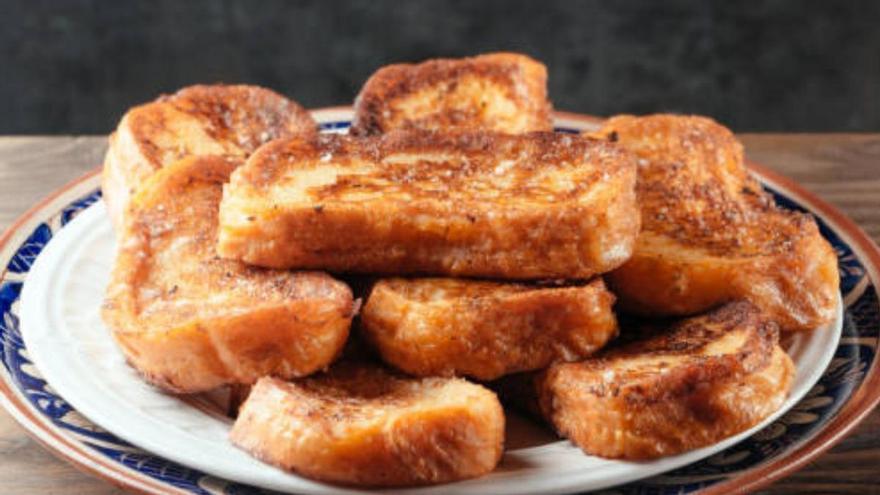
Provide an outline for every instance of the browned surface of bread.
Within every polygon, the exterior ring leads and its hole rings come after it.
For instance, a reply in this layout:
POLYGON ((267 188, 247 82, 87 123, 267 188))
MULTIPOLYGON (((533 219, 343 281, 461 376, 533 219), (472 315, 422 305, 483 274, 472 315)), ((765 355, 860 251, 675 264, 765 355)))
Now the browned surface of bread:
POLYGON ((426 131, 400 132, 364 138, 326 134, 317 140, 293 139, 276 141, 263 147, 235 172, 225 189, 220 211, 219 255, 257 265, 278 268, 320 268, 336 272, 451 275, 509 279, 563 278, 585 279, 616 267, 628 259, 639 228, 638 206, 635 201, 635 166, 630 156, 607 143, 570 135, 542 133, 515 136, 490 133, 437 133, 426 131))
POLYGON ((270 90, 255 86, 218 84, 191 86, 131 109, 127 112, 110 138, 110 144, 105 158, 102 185, 103 197, 117 230, 122 227, 122 218, 130 197, 151 174, 187 156, 217 155, 242 161, 262 144, 276 138, 300 135, 314 135, 317 131, 316 123, 304 109, 294 102, 270 90))
POLYGON ((386 363, 415 376, 467 376, 482 380, 491 380, 510 373, 541 369, 556 361, 572 361, 582 359, 604 346, 617 332, 617 322, 612 309, 614 298, 599 279, 585 285, 556 287, 443 278, 409 279, 396 278, 379 281, 373 289, 361 314, 361 327, 365 336, 377 349, 386 363))
POLYGON ((397 376, 371 365, 338 363, 327 373, 291 382, 268 378, 259 380, 244 405, 230 435, 233 443, 261 460, 308 477, 329 482, 363 486, 391 486, 420 485, 447 482, 480 476, 493 470, 502 456, 505 416, 495 393, 461 379, 441 378, 414 379, 397 376))
POLYGON ((133 198, 103 307, 103 318, 131 364, 150 382, 172 392, 198 392, 226 384, 251 383, 265 374, 286 377, 302 376, 324 368, 338 355, 347 338, 353 311, 352 294, 346 285, 320 272, 293 273, 260 269, 215 256, 217 213, 223 185, 236 165, 219 157, 186 158, 150 176, 133 198))
POLYGON ((618 116, 607 120, 599 134, 635 154, 639 160, 637 189, 642 212, 642 231, 631 259, 605 278, 625 309, 652 316, 686 315, 699 313, 726 301, 745 298, 754 302, 778 322, 784 330, 807 330, 829 323, 835 315, 839 288, 836 256, 830 245, 820 234, 814 219, 808 215, 779 208, 745 168, 742 147, 729 130, 707 118, 669 115, 655 115, 646 117, 618 116))
POLYGON ((512 392, 522 394, 515 401, 530 395, 538 400, 533 405, 559 432, 588 453, 602 457, 641 460, 676 454, 712 444, 754 426, 781 407, 793 383, 795 369, 791 360, 778 344, 778 327, 749 302, 741 301, 728 304, 707 314, 679 321, 664 329, 658 325, 656 336, 624 345, 578 363, 555 364, 544 372, 517 376, 499 387, 505 397, 512 392))
POLYGON ((447 130, 455 128, 480 129, 511 133, 552 130, 552 107, 547 95, 547 70, 543 64, 526 56, 512 53, 493 53, 474 57, 455 59, 435 59, 416 64, 396 64, 383 67, 373 74, 363 87, 355 102, 355 114, 351 130, 356 135, 380 134, 395 129, 412 129, 447 130))

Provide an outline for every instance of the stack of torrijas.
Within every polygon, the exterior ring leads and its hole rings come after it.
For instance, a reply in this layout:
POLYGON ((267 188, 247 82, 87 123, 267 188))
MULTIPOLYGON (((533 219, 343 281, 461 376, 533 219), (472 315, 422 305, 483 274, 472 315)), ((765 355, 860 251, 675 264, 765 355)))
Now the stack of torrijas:
POLYGON ((152 382, 174 392, 197 392, 220 386, 255 384, 232 430, 232 441, 265 461, 322 480, 371 486, 437 483, 481 475, 494 469, 503 451, 504 415, 496 394, 539 415, 588 453, 615 458, 647 459, 708 445, 756 424, 783 404, 796 370, 778 343, 779 330, 811 330, 831 321, 837 302, 836 259, 810 217, 777 208, 745 169, 741 146, 729 131, 707 118, 666 115, 612 118, 590 135, 554 132, 544 65, 520 54, 495 54, 382 68, 368 80, 357 99, 351 135, 321 134, 300 107, 264 89, 222 86, 192 88, 129 112, 117 131, 106 160, 105 189, 119 231, 120 249, 104 315, 131 363, 152 382), (344 277, 369 277, 356 332, 368 349, 342 353, 357 306, 347 285, 323 273, 344 277), (615 308, 640 316, 619 327, 615 308), (369 362, 373 350, 385 366, 369 362))

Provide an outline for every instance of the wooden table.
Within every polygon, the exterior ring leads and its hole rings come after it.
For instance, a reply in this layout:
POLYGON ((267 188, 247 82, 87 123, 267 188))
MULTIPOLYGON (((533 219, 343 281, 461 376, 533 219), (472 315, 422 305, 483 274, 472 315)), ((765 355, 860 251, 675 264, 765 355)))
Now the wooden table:
MULTIPOLYGON (((753 134, 741 136, 750 158, 793 178, 848 214, 876 241, 880 241, 880 134, 753 134)), ((14 219, 46 194, 98 165, 103 155, 105 137, 0 137, 0 228, 6 228, 14 219)), ((81 473, 42 449, 4 412, 0 412, 0 493, 30 494, 35 493, 74 493, 82 495, 120 493, 118 489, 105 482, 81 473)), ((875 411, 852 435, 812 465, 769 488, 766 493, 851 493, 855 494, 880 493, 880 411, 875 411)))

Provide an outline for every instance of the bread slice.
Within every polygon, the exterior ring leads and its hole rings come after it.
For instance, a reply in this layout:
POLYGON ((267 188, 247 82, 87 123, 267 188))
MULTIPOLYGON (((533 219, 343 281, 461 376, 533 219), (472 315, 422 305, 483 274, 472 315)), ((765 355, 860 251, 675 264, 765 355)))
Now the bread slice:
POLYGON ((638 189, 642 218, 642 231, 631 259, 605 278, 625 309, 652 316, 686 315, 699 313, 726 301, 744 298, 751 300, 779 323, 784 330, 809 330, 830 322, 835 317, 839 288, 836 254, 820 233, 812 216, 776 207, 773 200, 749 174, 744 164, 742 147, 730 131, 707 118, 669 115, 654 115, 644 117, 620 116, 609 119, 599 134, 638 156, 638 189))
POLYGON ((556 361, 571 361, 583 359, 602 347, 617 334, 617 322, 612 309, 614 299, 599 278, 584 285, 544 286, 444 278, 410 279, 393 278, 379 281, 372 290, 361 316, 361 328, 368 341, 374 345, 386 363, 415 376, 467 376, 482 380, 491 380, 510 373, 541 369, 556 361))
POLYGON ((300 135, 314 135, 317 131, 316 123, 304 109, 294 102, 270 90, 255 86, 218 84, 191 86, 128 111, 111 137, 105 159, 102 185, 103 197, 115 226, 121 230, 123 215, 130 197, 151 174, 186 156, 217 155, 243 160, 262 144, 272 139, 300 135))
POLYGON ((360 486, 397 486, 434 484, 476 477, 492 471, 499 461, 503 451, 505 417, 497 396, 487 389, 460 379, 442 378, 406 379, 369 364, 339 363, 327 373, 291 382, 266 377, 259 381, 244 404, 230 434, 233 443, 263 461, 317 480, 360 486))
POLYGON ((355 113, 351 133, 358 135, 382 134, 394 129, 412 129, 447 130, 455 128, 480 129, 511 133, 552 130, 552 107, 547 95, 547 70, 543 64, 524 55, 512 53, 494 53, 459 59, 435 59, 416 64, 397 64, 383 67, 373 74, 364 85, 355 102, 355 113))
POLYGON ((265 374, 288 378, 306 375, 326 367, 337 356, 346 341, 353 312, 352 294, 346 285, 320 272, 293 273, 250 267, 235 261, 220 259, 215 255, 217 211, 223 186, 236 164, 217 157, 190 157, 165 167, 146 180, 132 200, 106 296, 102 317, 129 361, 150 382, 169 391, 182 393, 204 391, 226 384, 252 383, 265 374))
POLYGON ((499 385, 502 395, 517 400, 530 396, 537 399, 536 408, 559 432, 589 454, 610 458, 641 460, 677 454, 714 443, 754 426, 781 407, 792 386, 795 370, 791 360, 778 344, 778 327, 749 302, 732 302, 707 314, 655 329, 655 336, 633 342, 580 362, 554 365, 544 372, 519 376, 499 385))
POLYGON ((614 268, 628 259, 640 225, 634 190, 635 166, 631 158, 610 144, 571 135, 542 133, 515 136, 490 133, 436 133, 428 131, 399 132, 364 138, 327 134, 316 140, 294 139, 276 141, 261 148, 233 176, 220 207, 219 255, 261 266, 280 268, 320 268, 335 272, 450 275, 508 279, 566 278, 582 280, 614 268))

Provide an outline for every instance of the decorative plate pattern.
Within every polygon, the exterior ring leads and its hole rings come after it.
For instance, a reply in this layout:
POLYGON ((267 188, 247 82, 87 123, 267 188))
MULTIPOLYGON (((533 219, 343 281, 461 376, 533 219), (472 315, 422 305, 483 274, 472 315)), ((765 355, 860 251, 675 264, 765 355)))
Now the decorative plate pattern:
MULTIPOLYGON (((48 447, 98 475, 113 479, 139 491, 156 493, 163 491, 204 494, 238 494, 265 493, 259 489, 219 479, 145 452, 90 423, 49 387, 29 358, 19 327, 18 304, 24 280, 33 262, 51 238, 80 212, 101 197, 90 181, 78 184, 38 209, 0 240, 0 344, 2 403, 34 436, 48 447)), ((636 494, 689 493, 712 487, 721 488, 744 473, 804 449, 835 419, 867 377, 873 375, 878 338, 880 334, 880 302, 869 270, 876 275, 873 258, 877 256, 876 247, 860 238, 860 249, 844 240, 864 235, 857 231, 845 231, 819 214, 818 218, 822 232, 833 245, 838 255, 843 297, 846 305, 843 334, 832 361, 817 384, 798 404, 779 419, 750 438, 700 462, 648 479, 614 488, 605 493, 636 494), (872 249, 870 262, 862 251, 872 249)), ((772 190, 779 203, 793 209, 810 210, 797 197, 781 188, 772 190)), ((321 125, 325 130, 338 132, 347 128, 347 121, 337 121, 321 125)))

